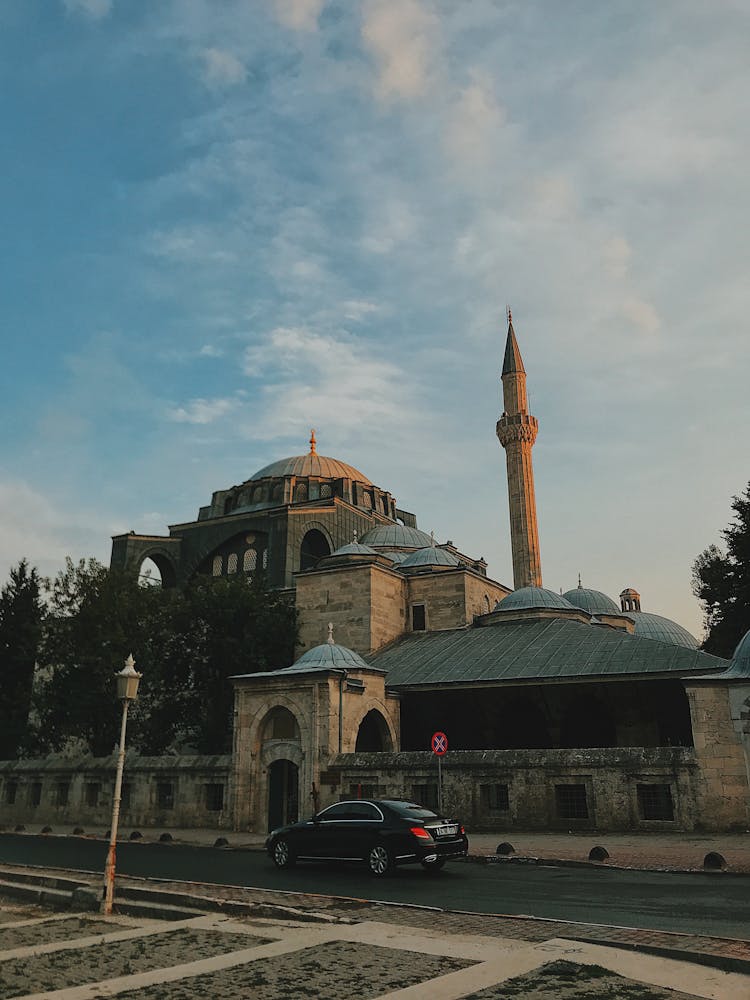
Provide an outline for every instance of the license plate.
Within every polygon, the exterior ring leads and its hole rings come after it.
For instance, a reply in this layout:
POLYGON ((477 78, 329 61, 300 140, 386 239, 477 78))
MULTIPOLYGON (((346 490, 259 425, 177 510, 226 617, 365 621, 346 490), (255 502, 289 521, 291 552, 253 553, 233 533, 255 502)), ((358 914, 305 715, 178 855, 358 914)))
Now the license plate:
POLYGON ((442 836, 455 835, 458 830, 457 824, 450 824, 448 825, 439 826, 435 828, 435 834, 438 836, 442 836))

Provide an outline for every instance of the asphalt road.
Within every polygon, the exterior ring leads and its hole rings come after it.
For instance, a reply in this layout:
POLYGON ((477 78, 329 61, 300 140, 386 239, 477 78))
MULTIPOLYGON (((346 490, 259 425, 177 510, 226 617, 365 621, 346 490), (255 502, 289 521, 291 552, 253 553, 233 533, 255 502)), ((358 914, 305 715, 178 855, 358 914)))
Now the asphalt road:
MULTIPOLYGON (((750 939, 750 878, 727 875, 681 874, 603 869, 542 867, 460 861, 448 864, 442 872, 427 874, 418 866, 405 866, 383 880, 374 880, 362 867, 304 864, 280 873, 263 852, 137 843, 118 844, 117 871, 126 874, 178 881, 194 881, 405 903, 483 913, 515 914, 707 935, 750 939)), ((0 834, 0 863, 33 865, 102 872, 107 848, 105 842, 69 837, 0 834)))

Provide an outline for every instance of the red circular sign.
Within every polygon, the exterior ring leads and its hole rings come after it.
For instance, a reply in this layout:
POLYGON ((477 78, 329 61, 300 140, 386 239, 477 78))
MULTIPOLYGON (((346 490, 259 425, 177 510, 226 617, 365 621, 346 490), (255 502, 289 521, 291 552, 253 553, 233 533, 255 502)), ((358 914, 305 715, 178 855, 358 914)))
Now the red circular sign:
POLYGON ((434 733, 431 739, 431 748, 433 753, 438 756, 444 755, 448 749, 448 739, 445 733, 439 731, 434 733))

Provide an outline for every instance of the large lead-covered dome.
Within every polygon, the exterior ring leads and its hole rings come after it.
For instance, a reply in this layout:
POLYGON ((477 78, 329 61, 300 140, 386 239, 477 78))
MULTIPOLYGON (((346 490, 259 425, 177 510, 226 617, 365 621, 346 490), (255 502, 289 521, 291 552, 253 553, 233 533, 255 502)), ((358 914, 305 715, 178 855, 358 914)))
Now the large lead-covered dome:
POLYGON ((249 482, 270 478, 283 478, 291 476, 303 478, 348 479, 368 485, 372 485, 371 480, 353 466, 335 459, 317 454, 317 447, 315 431, 311 431, 309 453, 278 460, 260 469, 250 478, 249 482))
POLYGON ((690 649, 697 649, 699 644, 697 640, 687 629, 675 622, 662 616, 651 613, 633 610, 625 612, 625 617, 631 618, 635 625, 635 635, 644 638, 651 639, 684 647, 690 649))

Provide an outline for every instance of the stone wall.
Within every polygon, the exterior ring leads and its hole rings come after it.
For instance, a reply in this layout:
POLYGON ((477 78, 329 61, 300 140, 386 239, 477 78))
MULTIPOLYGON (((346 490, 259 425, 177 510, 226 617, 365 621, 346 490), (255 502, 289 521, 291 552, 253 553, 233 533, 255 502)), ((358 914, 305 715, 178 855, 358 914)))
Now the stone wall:
POLYGON ((694 744, 700 775, 701 814, 707 825, 723 828, 735 827, 745 831, 750 823, 749 777, 746 745, 732 717, 732 694, 736 689, 731 685, 706 682, 686 682, 685 686, 690 705, 694 744))
MULTIPOLYGON (((707 827, 713 824, 700 814, 700 783, 695 752, 689 748, 632 748, 626 749, 493 751, 449 751, 442 763, 444 810, 476 830, 514 830, 595 829, 603 831, 642 830, 692 830, 698 828, 701 817, 707 827), (671 809, 672 819, 647 817, 665 816, 671 809)), ((437 759, 427 752, 389 754, 339 754, 326 773, 334 781, 321 788, 323 805, 362 791, 363 795, 417 799, 434 807, 437 795, 437 759)))
MULTIPOLYGON (((47 758, 0 762, 0 824, 8 830, 22 824, 28 829, 50 825, 56 833, 72 827, 108 827, 110 823, 116 766, 115 755, 105 758, 51 756, 47 758)), ((229 782, 231 758, 227 756, 142 757, 128 754, 125 763, 120 823, 123 828, 161 827, 165 829, 187 827, 231 827, 229 782)))

